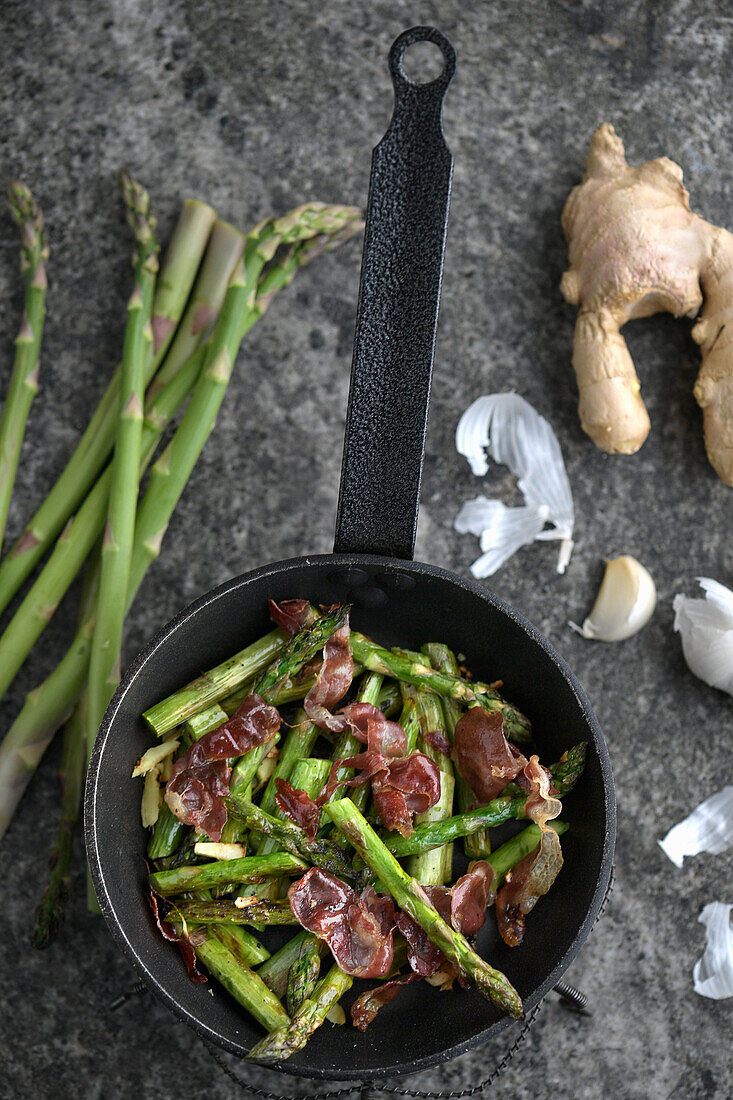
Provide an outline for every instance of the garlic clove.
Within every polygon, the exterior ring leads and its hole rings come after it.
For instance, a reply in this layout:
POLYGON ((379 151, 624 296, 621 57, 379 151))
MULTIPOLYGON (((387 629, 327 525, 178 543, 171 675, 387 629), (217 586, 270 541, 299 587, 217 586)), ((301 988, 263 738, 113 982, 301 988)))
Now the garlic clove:
POLYGON ((581 627, 570 623, 572 629, 589 639, 611 642, 625 640, 643 628, 651 617, 656 605, 656 591, 654 582, 647 569, 629 554, 607 561, 603 579, 592 610, 581 627))

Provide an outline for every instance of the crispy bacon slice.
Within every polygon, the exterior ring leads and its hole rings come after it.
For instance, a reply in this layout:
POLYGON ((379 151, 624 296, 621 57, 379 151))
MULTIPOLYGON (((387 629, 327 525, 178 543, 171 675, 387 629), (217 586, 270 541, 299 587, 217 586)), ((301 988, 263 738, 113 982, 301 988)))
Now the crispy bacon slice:
POLYGON ((461 775, 482 804, 490 802, 517 776, 527 762, 524 756, 506 740, 503 730, 503 719, 500 712, 489 712, 477 706, 467 710, 456 725, 454 740, 454 757, 461 775))
POLYGON ((353 1025, 358 1029, 364 1031, 374 1019, 381 1008, 392 1001, 404 987, 413 981, 418 980, 420 976, 412 971, 385 982, 361 995, 353 1003, 350 1011, 353 1025))
POLYGON ((286 632, 289 636, 293 636, 299 629, 315 620, 317 614, 311 603, 307 600, 301 599, 291 599, 278 602, 272 599, 268 599, 268 609, 272 622, 286 632))
POLYGON ((206 974, 201 971, 198 966, 198 961, 194 948, 196 944, 196 932, 190 935, 177 933, 169 922, 163 918, 160 912, 160 904, 164 903, 170 907, 154 890, 148 889, 147 896, 156 926, 165 939, 175 943, 178 947, 184 960, 190 980, 197 984, 205 983, 208 979, 206 974))
POLYGON ((526 916, 541 897, 549 891, 563 864, 562 852, 558 835, 549 827, 542 832, 539 847, 523 858, 506 876, 505 882, 499 891, 496 900, 496 913, 498 929, 507 946, 515 947, 521 943, 525 930, 526 916))
POLYGON ((391 968, 393 960, 394 907, 391 897, 378 895, 370 885, 360 894, 335 876, 318 868, 312 868, 302 878, 291 885, 288 892, 291 910, 301 925, 326 942, 338 965, 345 973, 364 978, 384 977, 391 968))
POLYGON ((338 729, 338 722, 332 712, 337 703, 343 698, 351 685, 353 678, 353 659, 350 643, 350 631, 348 617, 341 628, 333 633, 324 646, 323 661, 315 682, 304 700, 304 708, 311 721, 324 728, 334 731, 332 723, 336 722, 336 733, 338 729))
POLYGON ((303 790, 292 786, 289 782, 278 777, 275 781, 276 787, 276 802, 281 811, 285 814, 301 828, 312 841, 317 834, 320 814, 319 808, 314 800, 303 790))
POLYGON ((261 697, 255 694, 246 696, 239 708, 227 722, 206 734, 189 748, 173 765, 170 779, 166 787, 165 800, 172 812, 185 824, 192 825, 204 832, 214 841, 219 841, 228 815, 222 799, 229 795, 230 758, 237 757, 273 738, 280 727, 280 716, 275 708, 265 703, 261 697))

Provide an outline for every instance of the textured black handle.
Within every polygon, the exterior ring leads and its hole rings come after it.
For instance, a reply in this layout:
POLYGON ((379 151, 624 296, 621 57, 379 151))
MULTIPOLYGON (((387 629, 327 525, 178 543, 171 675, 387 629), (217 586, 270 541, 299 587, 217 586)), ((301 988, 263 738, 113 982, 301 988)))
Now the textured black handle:
POLYGON ((395 91, 394 111, 388 130, 373 152, 334 551, 381 554, 410 559, 414 551, 423 456, 440 293, 453 161, 443 137, 441 115, 444 96, 455 70, 455 51, 446 37, 434 28, 416 26, 399 36, 390 50, 389 63, 395 91), (413 42, 437 43, 446 61, 441 75, 430 83, 416 84, 405 75, 402 64, 404 52, 413 42))

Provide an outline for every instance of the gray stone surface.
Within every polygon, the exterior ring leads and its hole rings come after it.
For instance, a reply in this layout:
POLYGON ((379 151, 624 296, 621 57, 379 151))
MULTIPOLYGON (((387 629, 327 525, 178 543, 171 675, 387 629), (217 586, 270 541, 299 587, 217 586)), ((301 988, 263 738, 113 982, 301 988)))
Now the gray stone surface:
MULTIPOLYGON (((730 5, 710 0, 576 2, 293 2, 197 4, 168 0, 5 2, 0 23, 0 141, 3 175, 27 179, 43 201, 51 238, 49 312, 40 393, 33 407, 9 529, 14 537, 67 458, 118 357, 129 281, 129 244, 115 196, 115 172, 124 164, 150 186, 166 230, 186 194, 206 199, 242 227, 307 198, 363 203, 371 148, 386 126, 392 96, 384 59, 394 35, 417 20, 434 21, 453 38, 460 65, 445 114, 456 170, 417 556, 465 574, 477 547, 450 526, 460 503, 481 488, 452 446, 459 413, 480 393, 515 388, 550 418, 562 441, 578 513, 576 552, 565 577, 555 576, 553 545, 537 545, 518 554, 490 584, 537 623, 574 667, 596 707, 611 747, 619 797, 617 885, 607 913, 569 974, 593 1000, 594 1017, 583 1022, 548 1002, 500 1084, 503 1096, 728 1098, 733 1092, 730 1003, 705 1001, 692 993, 691 969, 705 938, 696 916, 711 897, 731 900, 731 857, 699 857, 677 872, 655 842, 692 805, 730 779, 731 701, 692 679, 672 630, 672 597, 701 573, 732 583, 730 495, 707 465, 692 387, 698 359, 687 324, 657 317, 629 330, 654 425, 649 441, 635 458, 611 458, 595 450, 578 426, 570 360, 573 316, 557 290, 566 255, 558 218, 568 189, 579 179, 590 133, 604 119, 616 124, 634 161, 666 153, 683 165, 695 208, 715 222, 731 222, 733 150, 730 104, 730 5), (636 553, 657 578, 660 609, 644 633, 614 648, 591 644, 569 633, 565 621, 585 614, 600 577, 602 557, 636 553)), ((171 524, 161 559, 144 584, 127 631, 127 655, 184 604, 211 585, 270 559, 330 549, 360 251, 353 245, 310 268, 249 337, 221 419, 171 524)), ((57 816, 54 746, 0 848, 3 887, 2 1097, 230 1097, 238 1093, 193 1035, 148 996, 110 1015, 109 1001, 135 978, 101 923, 85 914, 81 846, 67 923, 58 942, 44 955, 28 948, 29 919, 42 887, 57 816)), ((66 603, 1 707, 6 728, 25 693, 52 667, 73 627, 73 601, 66 603)), ((6 373, 20 305, 14 228, 4 216, 0 238, 0 324, 6 373)), ((469 1088, 501 1057, 503 1045, 474 1052, 409 1082, 416 1089, 469 1088)), ((283 1096, 298 1091, 298 1082, 247 1069, 249 1081, 283 1096)), ((503 470, 492 484, 511 487, 503 470)))

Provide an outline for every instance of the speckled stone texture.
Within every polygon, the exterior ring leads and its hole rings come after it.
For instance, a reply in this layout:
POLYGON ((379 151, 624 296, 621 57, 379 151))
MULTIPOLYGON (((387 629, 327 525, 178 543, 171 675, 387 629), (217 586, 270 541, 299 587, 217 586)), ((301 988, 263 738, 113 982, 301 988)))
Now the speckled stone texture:
MULTIPOLYGON (((579 428, 570 360, 573 316, 557 289, 566 258, 559 217, 568 189, 580 179, 590 132, 603 120, 614 122, 634 162, 666 153, 683 166, 695 209, 714 222, 732 222, 731 9, 721 0, 558 2, 446 0, 442 3, 219 0, 218 4, 148 0, 6 2, 0 18, 0 141, 3 177, 19 175, 35 189, 46 213, 51 243, 49 308, 40 393, 32 409, 8 533, 14 537, 67 459, 118 357, 129 285, 129 242, 116 197, 115 173, 124 164, 151 188, 166 232, 187 194, 205 199, 242 227, 308 199, 364 203, 371 148, 384 131, 392 100, 385 55, 397 32, 417 21, 434 22, 452 37, 460 63, 446 108, 446 131, 456 161, 417 557, 465 574, 478 546, 451 529, 459 503, 483 488, 453 448, 459 413, 480 393, 516 388, 550 419, 562 442, 577 509, 576 550, 565 577, 554 575, 554 545, 538 544, 520 553, 489 583, 538 625, 566 657, 590 695, 610 743, 618 791, 617 883, 609 908, 568 976, 590 994, 594 1016, 581 1021, 550 999, 497 1087, 506 1097, 727 1098, 733 1093, 730 1001, 714 1003, 692 993, 691 970, 705 939, 696 917, 709 899, 732 900, 732 856, 698 857, 678 872, 659 851, 656 839, 703 797, 730 781, 731 700, 696 681, 686 670, 672 625, 672 598, 702 573, 731 584, 731 495, 707 465, 692 387, 699 360, 687 323, 661 317, 631 325, 627 337, 642 378, 654 428, 642 452, 633 458, 608 457, 595 449, 579 428), (565 624, 587 612, 607 555, 635 553, 655 575, 661 601, 650 627, 627 643, 606 647, 575 637, 565 624)), ((128 656, 183 605, 210 586, 270 559, 331 549, 360 249, 353 244, 307 269, 248 338, 219 423, 171 524, 162 557, 144 584, 126 631, 128 656)), ((238 1091, 191 1033, 147 995, 110 1014, 109 1002, 136 979, 100 921, 86 915, 80 845, 68 920, 59 940, 45 955, 31 951, 27 937, 57 822, 56 745, 39 771, 0 850, 3 902, 0 1096, 7 1097, 207 1097, 316 1095, 324 1089, 267 1072, 235 1067, 251 1086, 238 1091)), ((1 708, 6 729, 27 691, 53 666, 73 628, 72 598, 61 609, 1 708)), ((21 304, 15 229, 4 214, 0 236, 0 330, 6 379, 21 304)), ((501 1058, 503 1041, 394 1087, 468 1090, 501 1058)), ((502 468, 486 485, 511 494, 512 480, 502 468)))

